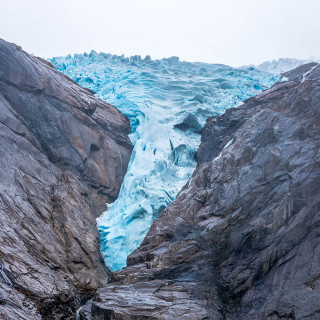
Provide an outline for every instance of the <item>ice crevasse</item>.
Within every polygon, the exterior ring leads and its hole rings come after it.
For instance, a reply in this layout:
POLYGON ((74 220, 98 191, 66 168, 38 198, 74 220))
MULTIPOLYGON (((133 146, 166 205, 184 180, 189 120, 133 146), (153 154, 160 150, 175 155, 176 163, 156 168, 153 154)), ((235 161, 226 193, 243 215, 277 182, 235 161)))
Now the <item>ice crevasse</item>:
POLYGON ((125 268, 127 256, 138 247, 146 235, 152 223, 173 200, 190 177, 196 165, 194 154, 200 143, 200 130, 209 116, 221 114, 228 108, 238 106, 242 101, 273 85, 281 77, 252 67, 234 68, 224 65, 184 62, 175 57, 159 60, 153 60, 148 56, 143 59, 139 56, 127 57, 93 52, 87 54, 53 58, 50 60, 57 68, 82 86, 93 90, 97 96, 114 105, 129 118, 132 130, 130 137, 134 147, 129 165, 118 198, 97 220, 100 236, 101 251, 107 266, 113 271, 125 268))

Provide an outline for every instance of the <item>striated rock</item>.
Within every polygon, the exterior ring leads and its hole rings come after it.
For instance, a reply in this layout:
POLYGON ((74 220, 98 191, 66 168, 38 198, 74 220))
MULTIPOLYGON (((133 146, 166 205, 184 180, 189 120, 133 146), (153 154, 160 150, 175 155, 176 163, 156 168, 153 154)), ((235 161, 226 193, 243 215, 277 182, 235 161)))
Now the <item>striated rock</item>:
POLYGON ((130 131, 128 119, 112 106, 94 97, 90 91, 82 88, 58 71, 49 63, 25 53, 20 47, 0 40, 0 245, 0 319, 40 319, 40 314, 45 319, 73 319, 76 310, 84 300, 91 296, 101 283, 108 280, 109 272, 104 266, 99 249, 99 236, 96 226, 95 218, 105 210, 105 203, 114 201, 118 194, 131 153, 132 147, 127 135, 130 131))
POLYGON ((286 73, 288 81, 277 84, 257 97, 249 99, 240 108, 227 110, 222 116, 210 118, 202 132, 202 143, 197 153, 198 165, 192 177, 179 194, 176 200, 156 219, 141 246, 128 257, 128 267, 113 274, 113 282, 98 290, 92 304, 91 319, 226 319, 230 320, 243 319, 319 319, 320 283, 320 111, 320 65, 308 64, 286 73))

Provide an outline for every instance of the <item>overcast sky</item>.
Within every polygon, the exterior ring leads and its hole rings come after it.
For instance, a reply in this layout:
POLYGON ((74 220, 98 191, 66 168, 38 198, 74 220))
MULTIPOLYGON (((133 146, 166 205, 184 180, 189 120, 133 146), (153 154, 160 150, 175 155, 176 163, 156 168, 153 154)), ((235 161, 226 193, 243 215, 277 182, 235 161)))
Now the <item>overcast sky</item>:
POLYGON ((76 53, 90 52, 92 49, 109 53, 131 55, 138 54, 143 55, 150 54, 152 58, 179 56, 182 60, 221 63, 237 66, 247 64, 257 64, 267 60, 283 57, 308 58, 312 56, 320 57, 320 0, 111 0, 0 0, 0 37, 8 41, 17 43, 26 51, 45 58, 76 53))

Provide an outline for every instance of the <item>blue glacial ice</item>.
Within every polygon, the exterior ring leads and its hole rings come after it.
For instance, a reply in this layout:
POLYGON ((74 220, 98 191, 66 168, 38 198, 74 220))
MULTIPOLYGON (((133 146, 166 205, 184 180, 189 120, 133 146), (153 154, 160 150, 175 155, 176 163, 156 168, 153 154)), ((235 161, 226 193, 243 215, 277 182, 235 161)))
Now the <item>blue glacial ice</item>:
POLYGON ((114 105, 130 119, 132 131, 130 138, 134 146, 130 163, 117 200, 97 219, 101 242, 101 251, 109 268, 113 271, 123 268, 126 264, 127 256, 138 247, 146 235, 152 223, 159 215, 175 198, 177 194, 190 177, 196 165, 194 154, 200 143, 200 130, 209 116, 221 114, 228 108, 238 106, 243 100, 260 92, 279 80, 279 76, 258 70, 253 67, 234 68, 222 65, 182 62, 176 57, 159 60, 151 60, 149 56, 143 59, 139 56, 128 57, 92 52, 88 54, 54 58, 50 60, 56 67, 82 86, 91 89, 101 98, 114 105))

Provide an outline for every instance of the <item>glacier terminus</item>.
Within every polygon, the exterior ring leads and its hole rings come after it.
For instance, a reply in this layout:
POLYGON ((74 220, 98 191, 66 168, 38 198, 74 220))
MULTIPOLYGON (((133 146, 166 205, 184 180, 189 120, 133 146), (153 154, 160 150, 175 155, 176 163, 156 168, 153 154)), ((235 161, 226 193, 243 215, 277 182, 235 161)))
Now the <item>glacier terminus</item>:
POLYGON ((159 60, 153 60, 149 57, 134 56, 130 58, 92 51, 90 54, 76 54, 72 56, 51 58, 51 64, 82 86, 93 90, 98 97, 114 105, 129 118, 132 130, 130 137, 134 147, 128 169, 118 197, 96 221, 100 232, 101 251, 109 269, 113 271, 119 270, 126 266, 126 257, 139 246, 145 237, 152 223, 174 199, 193 173, 196 163, 194 156, 200 142, 200 131, 208 117, 222 114, 227 108, 236 107, 244 100, 268 88, 281 78, 279 75, 252 67, 233 68, 225 65, 183 62, 176 57, 159 60))

